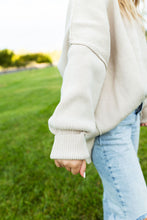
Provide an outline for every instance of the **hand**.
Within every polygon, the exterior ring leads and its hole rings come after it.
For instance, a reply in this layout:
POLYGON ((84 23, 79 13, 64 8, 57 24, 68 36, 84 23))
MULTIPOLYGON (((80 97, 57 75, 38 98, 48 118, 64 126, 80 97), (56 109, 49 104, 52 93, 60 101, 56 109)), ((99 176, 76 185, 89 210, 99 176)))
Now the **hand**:
POLYGON ((69 171, 74 175, 78 174, 79 172, 81 176, 84 177, 84 173, 86 170, 86 161, 84 160, 70 160, 56 159, 55 161, 55 165, 58 167, 65 167, 65 169, 69 171))
POLYGON ((147 127, 147 123, 140 123, 140 126, 144 126, 147 127))

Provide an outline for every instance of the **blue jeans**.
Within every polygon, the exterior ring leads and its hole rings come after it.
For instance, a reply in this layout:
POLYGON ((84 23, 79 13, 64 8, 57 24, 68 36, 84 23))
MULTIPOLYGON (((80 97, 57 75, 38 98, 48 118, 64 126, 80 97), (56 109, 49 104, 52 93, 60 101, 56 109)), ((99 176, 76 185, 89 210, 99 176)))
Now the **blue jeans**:
POLYGON ((136 109, 123 120, 113 129, 101 135, 96 136, 92 150, 92 159, 94 166, 95 166, 102 181, 103 187, 103 212, 104 220, 142 220, 147 218, 147 188, 139 161, 138 155, 137 155, 139 143, 140 129, 140 113, 143 106, 138 106, 138 108, 136 109))

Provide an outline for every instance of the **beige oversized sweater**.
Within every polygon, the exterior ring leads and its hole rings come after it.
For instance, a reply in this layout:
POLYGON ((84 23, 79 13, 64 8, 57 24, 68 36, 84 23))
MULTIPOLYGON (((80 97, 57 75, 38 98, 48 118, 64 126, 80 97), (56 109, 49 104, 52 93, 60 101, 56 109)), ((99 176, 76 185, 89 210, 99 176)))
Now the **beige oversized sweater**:
POLYGON ((60 101, 53 114, 48 120, 49 130, 55 135, 50 158, 53 159, 85 159, 87 163, 91 163, 91 152, 94 142, 95 137, 104 133, 115 127, 122 120, 143 102, 143 108, 141 114, 141 122, 147 122, 147 47, 145 35, 141 28, 140 24, 134 20, 130 23, 127 18, 122 16, 119 9, 118 0, 69 0, 66 17, 65 33, 61 56, 58 65, 59 71, 63 79, 62 84, 60 101))

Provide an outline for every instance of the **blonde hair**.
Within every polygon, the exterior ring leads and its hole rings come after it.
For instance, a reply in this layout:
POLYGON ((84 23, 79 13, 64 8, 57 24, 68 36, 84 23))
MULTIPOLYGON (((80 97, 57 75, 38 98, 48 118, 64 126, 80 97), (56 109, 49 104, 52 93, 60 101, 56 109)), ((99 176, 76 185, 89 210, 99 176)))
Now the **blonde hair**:
MULTIPOLYGON (((134 19, 138 22, 139 22, 142 28, 142 31, 145 32, 145 30, 144 23, 143 23, 145 20, 142 14, 138 11, 138 7, 140 3, 142 1, 140 0, 118 0, 119 5, 122 16, 126 16, 130 22, 133 18, 134 19)), ((143 1, 144 4, 144 0, 142 0, 143 1)))

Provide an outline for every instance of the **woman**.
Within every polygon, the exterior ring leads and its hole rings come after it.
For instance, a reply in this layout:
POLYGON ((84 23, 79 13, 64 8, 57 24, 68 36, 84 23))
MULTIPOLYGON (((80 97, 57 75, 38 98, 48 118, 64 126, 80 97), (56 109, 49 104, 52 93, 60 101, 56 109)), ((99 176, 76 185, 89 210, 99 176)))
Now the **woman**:
POLYGON ((86 170, 86 162, 89 164, 93 162, 102 180, 104 191, 103 197, 104 219, 107 220, 119 219, 128 220, 140 220, 147 219, 147 188, 137 155, 139 139, 140 126, 147 126, 147 48, 142 18, 138 11, 139 0, 71 0, 69 2, 66 19, 65 34, 61 57, 58 64, 59 72, 63 78, 60 101, 48 122, 50 130, 55 136, 50 158, 55 160, 56 167, 64 167, 73 174, 80 173, 83 177, 86 170))

